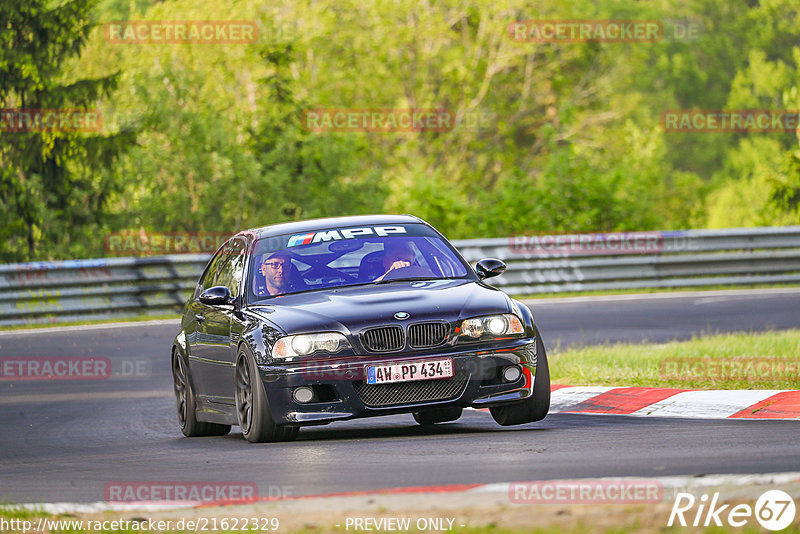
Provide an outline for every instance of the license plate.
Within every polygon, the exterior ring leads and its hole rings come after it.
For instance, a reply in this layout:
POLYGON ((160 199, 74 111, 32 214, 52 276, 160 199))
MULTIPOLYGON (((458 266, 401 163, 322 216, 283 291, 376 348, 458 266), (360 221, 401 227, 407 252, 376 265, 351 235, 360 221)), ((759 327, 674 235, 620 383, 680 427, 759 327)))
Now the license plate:
POLYGON ((453 365, 453 360, 449 358, 445 359, 417 361, 366 367, 367 381, 368 384, 379 384, 448 378, 454 376, 453 365))

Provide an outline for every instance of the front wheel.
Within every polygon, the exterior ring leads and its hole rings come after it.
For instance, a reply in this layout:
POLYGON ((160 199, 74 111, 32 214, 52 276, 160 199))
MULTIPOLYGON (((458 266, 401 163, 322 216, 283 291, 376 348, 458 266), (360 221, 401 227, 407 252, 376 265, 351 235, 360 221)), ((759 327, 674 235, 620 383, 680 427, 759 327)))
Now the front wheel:
POLYGON ((205 422, 199 422, 196 418, 196 405, 194 396, 191 386, 182 358, 177 352, 173 352, 172 365, 173 381, 179 424, 183 433, 186 437, 217 436, 228 435, 231 426, 205 422))
POLYGON ((291 441, 297 437, 299 430, 298 426, 277 425, 272 418, 263 383, 259 377, 258 369, 253 359, 243 347, 239 352, 236 371, 236 381, 235 400, 238 419, 243 435, 249 442, 254 443, 281 441, 291 441))
POLYGON ((549 368, 543 342, 537 330, 536 335, 537 361, 536 372, 534 379, 532 396, 518 403, 490 408, 491 413, 495 421, 502 426, 518 425, 542 420, 548 414, 550 403, 550 387, 549 368))

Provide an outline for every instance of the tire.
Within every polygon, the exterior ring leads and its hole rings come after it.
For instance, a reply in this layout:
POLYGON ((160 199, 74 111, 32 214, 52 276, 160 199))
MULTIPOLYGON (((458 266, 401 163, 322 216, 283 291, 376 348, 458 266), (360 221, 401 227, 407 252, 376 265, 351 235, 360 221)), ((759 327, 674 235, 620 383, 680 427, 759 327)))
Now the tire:
POLYGON ((463 410, 461 407, 452 407, 448 408, 440 408, 422 411, 413 413, 413 417, 417 423, 423 426, 430 426, 434 424, 439 423, 454 421, 461 417, 463 410))
POLYGON ((196 404, 192 388, 182 359, 177 352, 173 350, 172 364, 174 392, 176 399, 176 405, 178 416, 178 420, 182 433, 187 437, 216 436, 223 436, 229 433, 231 426, 204 422, 199 422, 196 418, 196 404))
POLYGON ((245 439, 252 443, 257 443, 295 440, 299 432, 299 427, 290 425, 277 425, 274 421, 271 414, 263 383, 259 378, 258 369, 253 358, 245 348, 240 348, 238 356, 236 370, 235 398, 238 421, 245 439))
POLYGON ((534 394, 521 402, 503 406, 491 407, 490 411, 495 421, 502 426, 511 426, 534 422, 544 419, 549 410, 550 402, 550 387, 549 368, 544 345, 537 330, 536 334, 537 358, 536 374, 534 380, 534 394))

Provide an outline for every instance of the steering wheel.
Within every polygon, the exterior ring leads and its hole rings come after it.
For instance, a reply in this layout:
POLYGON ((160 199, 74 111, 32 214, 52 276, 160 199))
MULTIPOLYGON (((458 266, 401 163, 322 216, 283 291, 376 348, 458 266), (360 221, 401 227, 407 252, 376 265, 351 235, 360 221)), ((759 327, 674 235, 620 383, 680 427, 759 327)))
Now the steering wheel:
POLYGON ((394 269, 388 272, 382 280, 390 280, 398 278, 434 277, 433 272, 426 268, 415 265, 410 265, 410 266, 394 269))

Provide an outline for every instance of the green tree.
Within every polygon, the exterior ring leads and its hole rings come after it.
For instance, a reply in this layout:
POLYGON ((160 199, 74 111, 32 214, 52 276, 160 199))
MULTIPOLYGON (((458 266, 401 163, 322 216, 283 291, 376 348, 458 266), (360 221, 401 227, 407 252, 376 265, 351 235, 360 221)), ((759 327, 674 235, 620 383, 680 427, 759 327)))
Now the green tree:
MULTIPOLYGON (((382 211, 412 213, 430 220, 451 237, 503 236, 523 232, 633 230, 718 225, 784 224, 797 221, 800 181, 797 140, 794 134, 730 134, 665 132, 659 124, 663 110, 745 108, 798 109, 799 23, 797 0, 733 3, 723 0, 590 1, 460 0, 425 1, 287 0, 99 0, 95 12, 100 22, 128 18, 152 20, 253 20, 260 29, 257 44, 114 45, 95 29, 80 56, 65 62, 52 83, 67 85, 79 77, 102 81, 118 69, 120 91, 100 100, 110 124, 140 123, 137 144, 113 163, 88 172, 82 155, 66 160, 71 181, 51 188, 35 173, 5 172, 3 197, 9 221, 2 225, 5 249, 22 251, 30 228, 35 242, 48 243, 48 256, 80 256, 98 242, 93 232, 133 228, 160 231, 232 230, 301 218, 382 211), (310 131, 302 125, 303 111, 314 108, 448 109, 459 121, 453 130, 395 133, 310 131), (531 19, 662 20, 666 38, 655 42, 516 42, 508 35, 509 22, 531 19), (684 24, 700 25, 698 34, 678 36, 675 29, 684 24), (70 228, 70 243, 60 243, 50 228, 70 228), (103 191, 102 210, 90 195, 103 191), (15 213, 33 213, 30 225, 15 213)), ((25 79, 31 68, 11 72, 4 62, 6 86, 25 79)), ((16 62, 46 69, 49 58, 24 56, 16 62)), ((44 131, 42 138, 84 140, 84 136, 44 131)), ((19 49, 5 33, 5 58, 19 49)), ((23 135, 6 133, 2 142, 24 142, 23 135)), ((3 6, 8 13, 23 9, 17 0, 3 6)), ((5 106, 21 106, 14 95, 4 99, 5 106)))
POLYGON ((258 115, 258 124, 252 133, 252 147, 262 165, 262 175, 251 187, 264 193, 252 197, 258 204, 250 207, 260 213, 262 224, 271 224, 279 221, 341 215, 343 209, 349 214, 362 214, 380 211, 385 197, 379 171, 362 163, 370 159, 369 146, 364 136, 350 134, 318 135, 309 131, 302 123, 304 111, 312 105, 298 95, 298 88, 290 73, 300 43, 291 36, 264 43, 261 53, 264 63, 268 68, 268 74, 260 80, 263 96, 258 115))
MULTIPOLYGON (((7 122, 0 134, 0 209, 5 219, 0 228, 0 259, 13 260, 48 258, 67 252, 86 253, 83 244, 92 239, 90 227, 101 223, 108 196, 117 185, 98 178, 100 169, 113 165, 119 154, 134 141, 131 132, 83 134, 71 129, 23 126, 19 128, 9 127, 7 122)), ((92 0, 71 0, 55 5, 47 0, 5 0, 0 6, 0 96, 0 107, 11 110, 93 109, 100 97, 114 90, 116 77, 112 75, 93 79, 77 79, 69 70, 70 61, 80 54, 92 26, 91 17, 92 0)))

